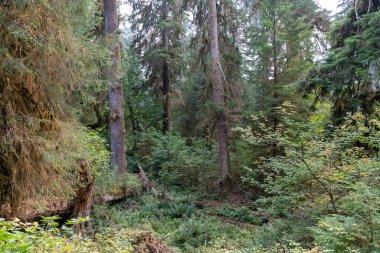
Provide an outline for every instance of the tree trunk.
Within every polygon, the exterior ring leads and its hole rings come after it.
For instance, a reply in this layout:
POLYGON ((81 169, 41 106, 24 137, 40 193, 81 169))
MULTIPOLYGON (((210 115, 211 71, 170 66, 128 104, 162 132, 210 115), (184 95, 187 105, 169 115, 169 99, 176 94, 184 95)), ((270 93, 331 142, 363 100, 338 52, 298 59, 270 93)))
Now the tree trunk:
POLYGON ((216 121, 215 125, 217 132, 217 136, 219 151, 219 155, 221 170, 221 178, 219 186, 220 190, 223 190, 226 180, 228 176, 229 168, 228 134, 227 123, 227 116, 225 110, 224 91, 224 87, 222 79, 222 71, 220 63, 219 47, 218 36, 217 15, 216 2, 215 0, 209 0, 209 26, 210 40, 211 44, 210 46, 212 65, 212 73, 213 97, 214 102, 216 106, 216 121))
POLYGON ((109 92, 110 114, 109 118, 111 157, 111 164, 117 171, 118 177, 122 175, 126 170, 127 165, 126 160, 125 137, 124 114, 124 107, 122 83, 120 76, 121 64, 120 44, 118 38, 118 28, 119 24, 118 19, 118 7, 117 0, 104 0, 105 35, 115 37, 110 47, 112 54, 111 56, 112 64, 107 70, 109 85, 109 92))
MULTIPOLYGON (((162 74, 163 82, 162 93, 163 91, 163 134, 165 134, 169 131, 170 127, 169 122, 169 112, 170 108, 169 103, 169 93, 170 89, 169 78, 169 69, 168 64, 166 59, 164 59, 163 64, 163 70, 162 74)), ((164 50, 168 53, 168 32, 169 32, 167 27, 163 27, 162 32, 162 46, 164 50)), ((168 7, 167 6, 167 0, 163 0, 163 10, 162 21, 165 22, 167 18, 168 7)))
MULTIPOLYGON (((94 183, 91 183, 85 187, 80 189, 77 194, 77 197, 75 201, 74 206, 73 217, 76 218, 85 218, 90 216, 92 208, 93 202, 92 198, 93 196, 94 187, 94 183)), ((82 233, 86 231, 90 231, 92 229, 91 222, 90 220, 86 221, 87 222, 77 224, 75 227, 76 233, 82 233)))
MULTIPOLYGON (((72 217, 77 218, 82 218, 89 217, 90 215, 93 203, 94 179, 90 175, 90 164, 83 159, 80 163, 81 172, 80 170, 80 185, 85 185, 79 187, 76 198, 74 202, 74 206, 73 210, 72 217)), ((89 221, 75 225, 75 229, 77 233, 82 233, 87 230, 91 230, 91 221, 89 221)))

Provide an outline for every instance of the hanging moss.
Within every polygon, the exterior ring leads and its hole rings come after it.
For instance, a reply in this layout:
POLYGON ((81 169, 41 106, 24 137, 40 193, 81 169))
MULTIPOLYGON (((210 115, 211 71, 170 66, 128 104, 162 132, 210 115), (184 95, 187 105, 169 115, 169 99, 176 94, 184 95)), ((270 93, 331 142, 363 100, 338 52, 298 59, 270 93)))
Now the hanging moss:
POLYGON ((78 111, 73 102, 73 98, 83 104, 88 98, 86 91, 90 88, 89 84, 99 82, 96 75, 101 66, 102 56, 96 55, 96 49, 102 49, 86 36, 96 24, 93 19, 96 9, 95 3, 89 0, 73 1, 56 1, 36 0, 34 1, 6 1, 0 5, 0 202, 10 202, 14 214, 17 214, 20 206, 37 198, 71 198, 79 184, 80 161, 86 158, 86 154, 81 145, 81 134, 76 123, 74 111, 78 111), (82 22, 78 21, 79 11, 82 15, 82 22))

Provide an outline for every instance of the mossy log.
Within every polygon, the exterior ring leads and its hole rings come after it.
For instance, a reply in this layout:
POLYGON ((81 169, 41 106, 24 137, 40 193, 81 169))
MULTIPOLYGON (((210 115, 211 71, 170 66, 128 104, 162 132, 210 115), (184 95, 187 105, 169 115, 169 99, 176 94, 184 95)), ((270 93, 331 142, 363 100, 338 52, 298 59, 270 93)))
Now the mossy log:
MULTIPOLYGON (((84 191, 82 195, 78 191, 78 197, 71 201, 67 200, 53 200, 44 203, 40 203, 40 207, 35 207, 37 206, 30 203, 24 203, 24 208, 21 208, 21 211, 17 217, 19 219, 23 221, 29 221, 36 220, 44 216, 44 217, 58 215, 64 219, 68 219, 72 217, 85 216, 89 216, 89 209, 87 208, 83 209, 84 206, 89 206, 90 202, 88 201, 81 202, 79 201, 83 200, 83 197, 89 193, 84 191), (82 208, 79 207, 79 203, 81 203, 82 208)), ((108 193, 100 196, 96 196, 92 198, 93 203, 98 204, 110 203, 113 202, 120 201, 129 197, 133 196, 134 191, 130 190, 121 190, 118 192, 108 193)), ((7 219, 16 218, 12 213, 11 206, 9 202, 5 202, 0 205, 0 217, 7 219)), ((90 185, 83 189, 91 190, 92 187, 90 185)))

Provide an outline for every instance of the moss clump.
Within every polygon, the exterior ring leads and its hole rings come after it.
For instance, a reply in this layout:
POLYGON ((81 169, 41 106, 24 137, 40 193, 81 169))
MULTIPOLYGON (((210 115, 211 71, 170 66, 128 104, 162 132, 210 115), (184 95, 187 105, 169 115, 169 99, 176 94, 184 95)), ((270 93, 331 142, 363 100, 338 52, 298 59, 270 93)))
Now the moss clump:
MULTIPOLYGON (((0 5, 0 170, 0 202, 11 202, 12 215, 18 215, 22 203, 37 198, 70 198, 80 183, 83 173, 89 174, 89 171, 83 171, 82 161, 89 159, 81 145, 83 135, 74 116, 74 105, 84 100, 85 89, 89 79, 96 81, 96 76, 92 70, 101 68, 96 66, 93 48, 100 48, 83 34, 90 29, 90 24, 82 19, 80 30, 77 22, 78 11, 90 12, 94 9, 87 0, 65 2, 59 1, 11 1, 0 5)), ((87 12, 83 19, 91 19, 87 12)))

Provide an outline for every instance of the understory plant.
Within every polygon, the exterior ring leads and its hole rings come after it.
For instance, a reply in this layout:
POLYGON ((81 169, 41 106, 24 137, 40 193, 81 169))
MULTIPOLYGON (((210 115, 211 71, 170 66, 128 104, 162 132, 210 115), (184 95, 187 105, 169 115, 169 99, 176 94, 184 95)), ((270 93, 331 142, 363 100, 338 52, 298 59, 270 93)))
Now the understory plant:
POLYGON ((217 160, 217 153, 215 144, 203 138, 186 138, 181 136, 175 132, 168 132, 165 136, 153 129, 146 133, 141 133, 140 141, 137 145, 137 154, 135 154, 151 175, 158 180, 159 183, 165 186, 187 187, 197 185, 198 190, 199 188, 209 190, 218 177, 217 160))
POLYGON ((137 190, 140 185, 139 179, 134 175, 130 173, 125 173, 122 179, 116 180, 115 170, 111 167, 110 162, 110 153, 108 144, 106 138, 102 134, 103 129, 94 130, 87 128, 83 127, 82 131, 85 137, 82 143, 83 146, 86 151, 88 159, 92 169, 91 174, 93 175, 95 184, 95 196, 107 194, 117 193, 121 191, 126 189, 131 190, 137 190))
POLYGON ((379 157, 380 143, 380 109, 370 119, 360 113, 348 114, 343 124, 339 126, 328 125, 328 105, 319 105, 316 113, 303 123, 294 119, 293 106, 286 102, 278 110, 281 120, 277 130, 273 132, 264 122, 263 116, 252 116, 253 126, 238 129, 244 141, 255 147, 266 145, 275 145, 280 151, 276 157, 262 157, 252 166, 248 168, 244 180, 254 186, 260 186, 266 194, 255 202, 257 208, 269 213, 274 219, 274 223, 262 230, 261 236, 268 236, 272 242, 287 245, 290 240, 299 243, 306 247, 321 246, 324 250, 334 252, 375 252, 380 249, 380 221, 379 217, 380 197, 380 161, 379 157))
POLYGON ((129 239, 125 234, 123 230, 114 233, 102 234, 97 234, 92 237, 81 236, 74 233, 74 226, 82 222, 86 222, 88 218, 73 219, 65 223, 62 227, 58 228, 58 216, 52 217, 44 217, 40 223, 35 222, 31 223, 22 222, 16 219, 10 221, 0 220, 0 252, 18 252, 23 253, 34 252, 38 253, 53 252, 57 253, 64 252, 86 252, 90 253, 95 252, 121 252, 125 253, 132 252, 132 247, 129 239))

